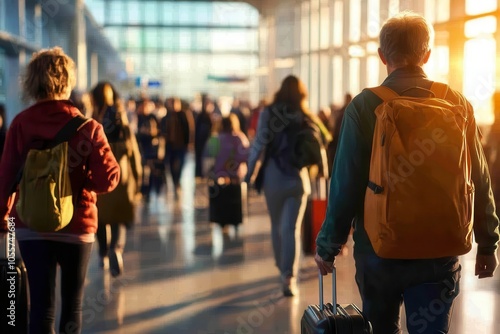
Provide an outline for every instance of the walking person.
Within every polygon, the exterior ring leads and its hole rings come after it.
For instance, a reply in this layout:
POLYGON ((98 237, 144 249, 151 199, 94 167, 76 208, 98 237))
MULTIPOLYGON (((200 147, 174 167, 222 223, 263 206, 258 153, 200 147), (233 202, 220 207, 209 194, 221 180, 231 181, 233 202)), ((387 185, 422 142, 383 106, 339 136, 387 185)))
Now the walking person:
POLYGON ((161 154, 163 144, 160 137, 160 124, 155 114, 153 113, 155 105, 148 97, 144 97, 142 101, 138 104, 137 132, 136 136, 141 154, 142 159, 143 173, 141 192, 146 203, 149 203, 152 192, 156 193, 156 197, 158 197, 165 183, 164 167, 161 154))
POLYGON ((181 188, 180 181, 185 163, 185 159, 188 152, 189 146, 194 136, 194 118, 188 103, 178 98, 171 98, 166 101, 167 114, 160 121, 161 134, 165 140, 165 163, 168 163, 173 185, 174 197, 177 201, 180 197, 181 188))
POLYGON ((403 12, 388 20, 383 26, 380 33, 379 57, 387 69, 388 76, 377 90, 366 89, 352 99, 345 111, 332 174, 327 215, 316 240, 317 248, 315 259, 322 275, 332 272, 335 257, 347 241, 350 229, 354 225, 354 255, 356 270, 355 276, 363 304, 363 312, 372 325, 374 334, 401 333, 400 318, 401 304, 405 305, 408 333, 449 333, 453 303, 460 290, 460 265, 458 256, 469 251, 472 246, 472 233, 477 244, 476 275, 479 279, 493 276, 498 263, 496 254, 499 237, 497 217, 487 164, 482 148, 472 106, 461 93, 443 84, 432 82, 421 68, 430 59, 431 28, 422 16, 409 12, 403 12), (412 162, 405 163, 403 155, 390 155, 397 173, 375 164, 371 157, 382 149, 406 148, 412 162), (419 97, 428 104, 414 113, 411 108, 401 109, 397 117, 392 114, 380 114, 398 105, 419 97), (377 132, 377 122, 393 120, 401 132, 377 132), (432 136, 428 138, 413 137, 402 145, 392 138, 404 138, 410 131, 415 137, 423 134, 432 136), (392 100, 381 99, 376 92, 391 92, 392 100), (400 118, 415 115, 414 122, 397 123, 400 118), (385 109, 376 108, 384 101, 394 101, 385 109), (474 184, 475 200, 471 201, 472 195, 469 180, 474 184), (410 229, 420 232, 407 236, 403 233, 410 229), (388 176, 386 181, 377 179, 382 174, 388 176), (457 186, 442 186, 443 181, 457 186), (392 245, 404 239, 406 244, 392 245), (400 95, 411 96, 402 101, 400 95), (429 220, 432 224, 421 230, 429 220), (390 115, 385 120, 378 115, 390 115), (430 107, 434 113, 425 113, 430 107), (458 238, 455 233, 464 231, 458 238), (441 107, 430 105, 432 101, 441 107), (383 207, 377 204, 390 203, 383 207), (440 99, 429 99, 434 96, 440 99))
POLYGON ((207 142, 210 137, 213 125, 212 114, 214 111, 214 104, 207 95, 202 95, 202 107, 200 113, 196 116, 195 121, 195 137, 194 141, 195 159, 195 178, 202 178, 207 176, 203 174, 203 157, 205 146, 207 142))
POLYGON ((117 185, 120 175, 120 170, 111 150, 102 127, 97 121, 89 120, 68 140, 68 163, 74 211, 72 218, 67 226, 56 232, 38 232, 28 228, 18 214, 15 203, 24 195, 20 189, 16 189, 18 172, 22 170, 28 151, 45 147, 53 142, 56 134, 72 119, 84 116, 68 99, 75 84, 75 66, 73 60, 65 54, 59 46, 33 54, 23 79, 24 94, 36 103, 18 114, 11 123, 5 143, 4 158, 0 163, 0 214, 4 221, 9 217, 15 221, 15 233, 28 273, 30 300, 30 333, 53 333, 56 316, 56 274, 58 265, 61 273, 60 290, 61 302, 58 332, 80 333, 82 329, 82 305, 86 272, 97 227, 96 193, 104 193, 113 190, 117 185))
POLYGON ((209 180, 209 191, 210 201, 209 205, 210 221, 217 223, 223 228, 227 225, 233 225, 237 228, 243 221, 243 198, 247 197, 241 194, 246 193, 246 188, 242 188, 241 182, 246 174, 246 164, 248 157, 248 153, 250 144, 245 134, 241 131, 237 115, 230 113, 228 117, 223 117, 221 121, 221 128, 217 134, 213 134, 206 144, 204 158, 214 162, 211 167, 205 174, 209 180))
POLYGON ((93 118, 102 124, 113 153, 120 166, 120 181, 115 189, 109 193, 99 195, 97 204, 98 210, 98 223, 97 237, 99 248, 98 252, 100 266, 105 269, 109 266, 110 272, 113 277, 119 276, 123 271, 123 253, 126 241, 126 230, 131 227, 134 222, 136 199, 140 193, 140 185, 142 177, 141 155, 135 137, 130 128, 124 107, 116 89, 109 82, 101 81, 91 91, 91 96, 93 107, 93 118))
POLYGON ((250 183, 258 160, 262 154, 267 155, 264 171, 263 189, 271 221, 271 231, 273 250, 276 265, 279 270, 282 284, 282 289, 285 296, 294 296, 295 282, 298 271, 298 260, 300 253, 300 242, 301 226, 307 202, 307 198, 311 192, 311 187, 308 168, 299 169, 293 166, 289 158, 291 148, 286 145, 293 140, 287 136, 293 136, 297 133, 286 129, 295 128, 307 117, 313 118, 306 106, 307 93, 304 84, 297 77, 290 75, 284 79, 271 105, 267 107, 261 112, 254 141, 250 149, 248 164, 248 172, 245 178, 246 183, 250 183), (272 138, 271 142, 267 138, 272 138))

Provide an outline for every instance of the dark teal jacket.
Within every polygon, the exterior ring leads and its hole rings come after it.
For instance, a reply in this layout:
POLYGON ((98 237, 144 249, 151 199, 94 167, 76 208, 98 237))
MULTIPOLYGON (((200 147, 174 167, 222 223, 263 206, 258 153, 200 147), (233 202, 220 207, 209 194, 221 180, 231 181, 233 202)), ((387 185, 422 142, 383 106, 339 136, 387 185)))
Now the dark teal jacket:
MULTIPOLYGON (((329 200, 326 216, 316 241, 318 254, 325 260, 330 261, 339 253, 341 245, 346 244, 351 227, 354 227, 354 254, 374 253, 363 224, 364 208, 364 198, 368 182, 373 135, 376 118, 374 112, 376 107, 383 101, 370 91, 364 90, 354 98, 346 108, 342 124, 338 146, 331 177, 329 200)), ((495 207, 488 168, 480 140, 480 135, 474 120, 468 127, 469 147, 471 151, 472 167, 472 178, 475 186, 474 229, 475 240, 478 244, 478 254, 493 254, 496 250, 499 238, 498 228, 499 224, 498 218, 495 213, 495 207)), ((408 89, 416 86, 429 89, 432 83, 420 67, 399 68, 393 72, 381 83, 401 95, 416 96, 428 96, 427 92, 416 89, 408 89)), ((473 118, 473 108, 461 93, 449 89, 446 99, 462 105, 467 109, 472 120, 473 118)))

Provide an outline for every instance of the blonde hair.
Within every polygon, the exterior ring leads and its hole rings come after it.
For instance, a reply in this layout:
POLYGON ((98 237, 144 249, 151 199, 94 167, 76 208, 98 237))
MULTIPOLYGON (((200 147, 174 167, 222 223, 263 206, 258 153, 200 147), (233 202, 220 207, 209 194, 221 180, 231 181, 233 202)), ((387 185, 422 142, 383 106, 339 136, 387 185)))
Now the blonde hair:
POLYGON ((430 42, 433 32, 432 28, 422 16, 410 11, 404 11, 387 20, 383 26, 380 33, 380 49, 386 60, 389 65, 397 67, 410 66, 421 66, 426 54, 430 49, 430 42))
POLYGON ((26 69, 22 84, 25 98, 34 100, 51 99, 59 95, 70 92, 76 84, 75 67, 75 63, 70 57, 66 55, 61 47, 55 47, 51 49, 46 49, 33 53, 32 58, 26 69))

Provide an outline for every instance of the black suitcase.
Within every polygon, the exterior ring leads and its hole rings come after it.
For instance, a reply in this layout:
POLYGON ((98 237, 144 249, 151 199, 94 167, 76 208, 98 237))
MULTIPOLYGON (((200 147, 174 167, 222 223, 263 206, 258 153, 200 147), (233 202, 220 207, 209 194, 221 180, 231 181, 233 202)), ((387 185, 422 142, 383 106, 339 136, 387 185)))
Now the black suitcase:
POLYGON ((23 261, 19 255, 19 249, 16 245, 14 234, 0 232, 0 310, 1 319, 0 326, 0 333, 24 334, 28 333, 29 313, 29 300, 27 272, 23 261))
POLYGON ((246 203, 246 183, 240 183, 239 180, 235 181, 217 182, 209 179, 209 220, 218 224, 223 227, 226 225, 233 225, 237 226, 243 222, 244 207, 243 203, 246 203))
POLYGON ((320 301, 319 305, 309 305, 302 316, 301 323, 301 333, 304 334, 372 334, 372 328, 370 322, 366 320, 361 311, 355 304, 340 305, 336 303, 336 270, 334 269, 332 275, 332 303, 323 304, 323 276, 319 273, 319 279, 320 301))

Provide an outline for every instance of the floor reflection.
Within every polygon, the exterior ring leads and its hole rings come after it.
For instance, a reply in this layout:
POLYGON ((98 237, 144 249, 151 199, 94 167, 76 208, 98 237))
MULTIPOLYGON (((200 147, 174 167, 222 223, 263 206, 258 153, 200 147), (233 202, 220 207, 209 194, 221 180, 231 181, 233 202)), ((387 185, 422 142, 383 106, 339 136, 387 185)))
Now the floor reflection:
MULTIPOLYGON (((83 333, 138 334, 156 333, 225 334, 249 333, 270 334, 300 334, 300 319, 307 304, 318 303, 317 271, 312 257, 301 257, 298 285, 299 295, 293 298, 285 298, 281 295, 278 271, 275 267, 271 248, 269 220, 263 198, 249 190, 247 218, 238 230, 221 228, 208 222, 208 201, 206 184, 195 180, 192 173, 186 172, 182 180, 183 191, 179 200, 175 201, 170 191, 152 199, 147 206, 139 208, 136 225, 129 231, 126 249, 124 256, 125 270, 121 277, 113 278, 98 266, 95 246, 88 273, 83 312, 84 328, 83 333)), ((493 279, 479 280, 474 276, 474 250, 462 259, 463 266, 461 292, 455 306, 450 334, 496 334, 500 332, 496 319, 500 302, 500 270, 493 279)), ((352 257, 352 243, 349 242, 346 253, 337 259, 338 285, 338 303, 361 303, 354 279, 354 263, 352 257)), ((325 283, 324 300, 331 300, 331 287, 325 283)), ((187 169, 194 168, 191 157, 187 169)))

